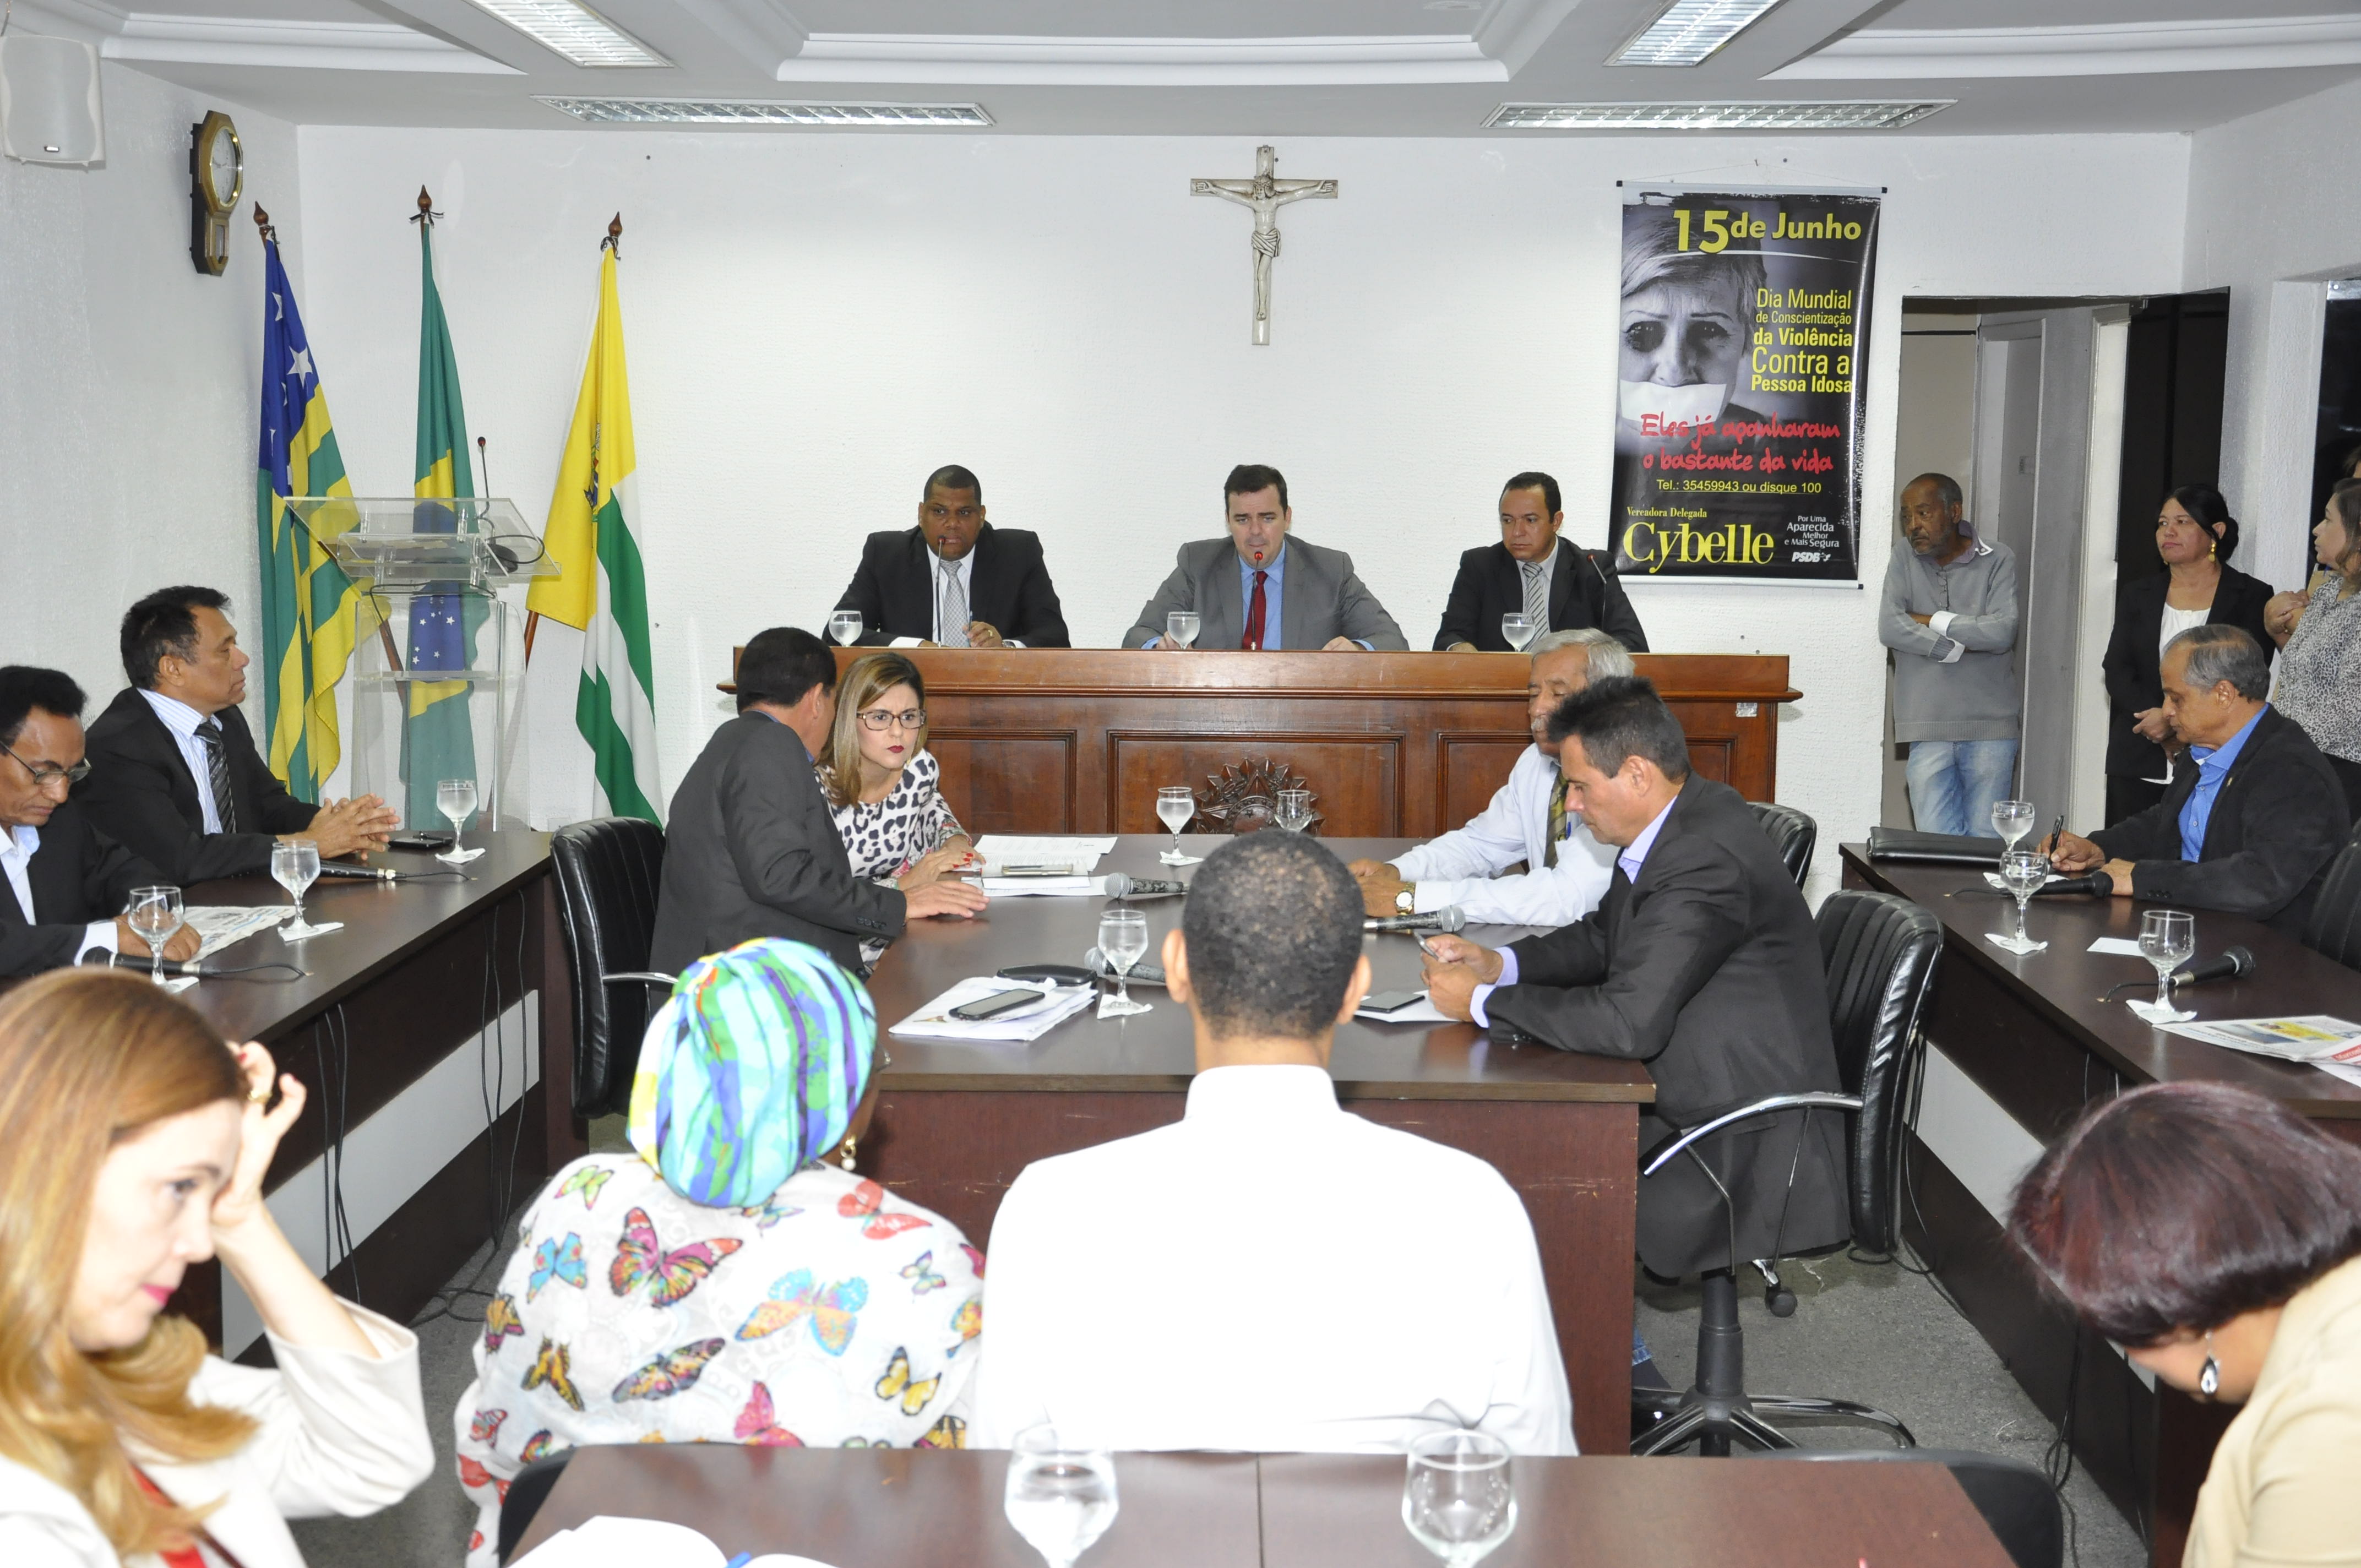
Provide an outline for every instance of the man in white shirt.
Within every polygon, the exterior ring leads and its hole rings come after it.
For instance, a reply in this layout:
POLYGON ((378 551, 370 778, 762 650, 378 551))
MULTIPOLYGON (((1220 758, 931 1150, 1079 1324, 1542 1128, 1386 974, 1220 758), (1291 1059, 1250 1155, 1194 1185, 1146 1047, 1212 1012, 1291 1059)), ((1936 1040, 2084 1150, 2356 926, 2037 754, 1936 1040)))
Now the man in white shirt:
POLYGON ((1180 1123, 1029 1166, 1011 1188, 993 1224, 988 1352, 979 1369, 972 1443, 1002 1447, 1039 1421, 1112 1449, 1400 1453, 1420 1434, 1460 1427, 1492 1431, 1519 1454, 1572 1454, 1571 1402, 1530 1223, 1511 1188, 1482 1160, 1341 1111, 1326 1067, 1334 1032, 1368 990, 1358 889, 1316 839, 1264 832, 1229 841, 1205 859, 1161 955, 1171 996, 1191 1008, 1198 1069, 1180 1123))
POLYGON ((1560 927, 1576 922, 1600 905, 1614 872, 1615 851, 1597 839, 1577 812, 1569 811, 1555 750, 1543 740, 1548 718, 1567 696, 1586 689, 1591 681, 1633 674, 1631 658, 1620 643, 1594 627, 1547 633, 1534 642, 1528 689, 1528 718, 1534 744, 1520 756, 1510 776, 1483 812, 1464 826, 1388 862, 1358 859, 1348 868, 1361 885, 1367 915, 1423 914, 1457 905, 1472 923, 1560 927), (1500 873, 1521 861, 1528 870, 1512 876, 1500 873))

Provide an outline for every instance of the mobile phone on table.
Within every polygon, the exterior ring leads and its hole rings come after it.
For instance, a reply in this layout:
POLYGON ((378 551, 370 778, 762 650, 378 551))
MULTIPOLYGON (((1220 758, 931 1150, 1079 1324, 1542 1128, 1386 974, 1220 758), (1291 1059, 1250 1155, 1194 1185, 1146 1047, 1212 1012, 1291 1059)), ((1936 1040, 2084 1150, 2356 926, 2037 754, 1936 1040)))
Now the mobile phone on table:
POLYGON ((1425 998, 1424 991, 1390 991, 1367 995, 1360 1005, 1359 1011, 1389 1014, 1402 1010, 1425 998))
POLYGON ((961 1021, 984 1021, 1042 1001, 1044 993, 1038 991, 1017 989, 997 992, 950 1009, 949 1017, 961 1021))
POLYGON ((387 841, 389 848, 397 850, 435 851, 447 847, 446 838, 421 832, 403 832, 390 835, 387 841))

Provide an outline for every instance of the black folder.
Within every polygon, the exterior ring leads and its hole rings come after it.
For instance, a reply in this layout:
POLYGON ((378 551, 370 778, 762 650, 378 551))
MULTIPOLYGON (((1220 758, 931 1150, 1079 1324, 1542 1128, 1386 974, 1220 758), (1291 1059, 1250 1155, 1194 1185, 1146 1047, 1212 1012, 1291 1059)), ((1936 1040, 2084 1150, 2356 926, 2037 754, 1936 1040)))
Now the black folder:
POLYGON ((1999 838, 1937 834, 1880 826, 1871 828, 1867 842, 1868 855, 1872 861, 1961 865, 1991 868, 1997 865, 2004 845, 1999 838))

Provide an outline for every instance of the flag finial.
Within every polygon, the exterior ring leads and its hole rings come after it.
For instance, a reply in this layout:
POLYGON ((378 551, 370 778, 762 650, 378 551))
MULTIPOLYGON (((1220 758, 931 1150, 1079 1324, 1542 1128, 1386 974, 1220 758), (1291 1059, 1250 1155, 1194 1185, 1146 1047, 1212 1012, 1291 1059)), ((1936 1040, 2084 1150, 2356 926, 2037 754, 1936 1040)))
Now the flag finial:
POLYGON ((431 197, 426 188, 422 185, 417 200, 417 214, 411 221, 431 227, 434 220, 443 214, 432 208, 431 197))
POLYGON ((601 243, 601 249, 612 249, 620 258, 620 238, 623 230, 619 211, 612 219, 607 228, 607 236, 601 243))
POLYGON ((275 226, 271 225, 267 211, 257 203, 254 208, 253 218, 261 239, 267 244, 275 244, 277 240, 275 226))

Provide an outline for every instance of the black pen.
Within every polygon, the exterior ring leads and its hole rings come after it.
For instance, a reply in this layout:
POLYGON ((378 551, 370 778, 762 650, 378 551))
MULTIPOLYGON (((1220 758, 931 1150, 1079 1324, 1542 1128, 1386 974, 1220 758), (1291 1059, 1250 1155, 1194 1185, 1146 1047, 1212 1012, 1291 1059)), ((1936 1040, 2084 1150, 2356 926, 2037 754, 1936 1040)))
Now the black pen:
POLYGON ((2065 814, 2061 811, 2057 817, 2053 825, 2053 831, 2047 852, 2054 854, 2057 850, 2062 834, 2065 814))

